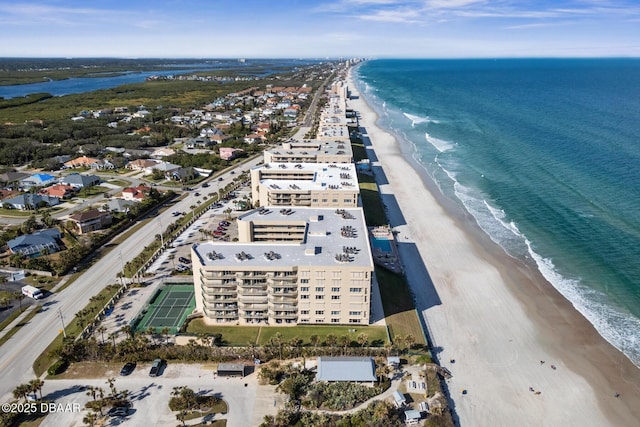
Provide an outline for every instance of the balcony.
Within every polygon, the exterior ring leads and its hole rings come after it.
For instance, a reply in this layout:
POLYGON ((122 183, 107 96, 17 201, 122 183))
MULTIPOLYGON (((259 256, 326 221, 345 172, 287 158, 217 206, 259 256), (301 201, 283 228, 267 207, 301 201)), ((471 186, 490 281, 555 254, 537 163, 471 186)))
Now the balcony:
POLYGON ((265 286, 255 287, 249 286, 251 287, 239 287, 238 290, 239 295, 248 296, 261 296, 266 297, 267 295, 267 290, 265 286))
POLYGON ((297 312, 297 303, 275 303, 269 302, 268 307, 269 311, 293 311, 297 312))
POLYGON ((212 318, 233 319, 237 319, 238 315, 237 311, 223 311, 212 309, 208 309, 205 307, 203 311, 207 317, 212 318))
POLYGON ((253 296, 240 295, 238 298, 238 302, 245 304, 266 304, 267 302, 267 297, 265 296, 257 296, 253 295, 253 296))
POLYGON ((272 301, 276 301, 278 297, 284 300, 289 300, 298 298, 298 289, 292 289, 286 288, 283 290, 277 291, 272 288, 269 288, 269 299, 272 301))
POLYGON ((204 287, 202 290, 203 295, 207 296, 230 295, 236 295, 238 292, 236 288, 234 287, 223 288, 215 287, 216 288, 210 287, 204 287))
POLYGON ((297 319, 297 312, 279 311, 271 311, 270 309, 269 313, 269 317, 276 319, 287 319, 292 320, 297 319))
POLYGON ((240 310, 247 312, 248 311, 263 311, 268 309, 268 305, 265 300, 261 302, 254 302, 256 303, 248 302, 240 302, 239 305, 240 310))

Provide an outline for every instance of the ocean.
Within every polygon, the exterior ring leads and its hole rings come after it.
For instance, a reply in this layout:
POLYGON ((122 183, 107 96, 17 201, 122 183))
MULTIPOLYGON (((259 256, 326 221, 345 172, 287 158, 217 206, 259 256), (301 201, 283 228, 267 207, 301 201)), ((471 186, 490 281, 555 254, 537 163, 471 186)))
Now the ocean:
POLYGON ((443 194, 472 215, 481 229, 510 255, 537 268, 596 328, 602 336, 626 354, 636 365, 640 366, 640 59, 500 59, 496 60, 370 60, 357 67, 354 76, 361 93, 380 116, 379 125, 395 134, 403 147, 431 177, 443 194))

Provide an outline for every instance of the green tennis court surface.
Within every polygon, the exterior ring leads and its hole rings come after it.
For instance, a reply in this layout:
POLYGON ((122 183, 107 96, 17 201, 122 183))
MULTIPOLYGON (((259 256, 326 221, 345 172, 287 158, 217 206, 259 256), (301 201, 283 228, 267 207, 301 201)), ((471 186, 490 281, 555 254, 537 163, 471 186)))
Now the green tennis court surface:
POLYGON ((192 285, 169 285, 163 287, 151 298, 151 302, 138 323, 135 329, 140 332, 146 331, 149 327, 154 328, 156 333, 160 333, 163 328, 169 328, 170 333, 176 333, 189 315, 193 310, 195 306, 194 289, 192 285))

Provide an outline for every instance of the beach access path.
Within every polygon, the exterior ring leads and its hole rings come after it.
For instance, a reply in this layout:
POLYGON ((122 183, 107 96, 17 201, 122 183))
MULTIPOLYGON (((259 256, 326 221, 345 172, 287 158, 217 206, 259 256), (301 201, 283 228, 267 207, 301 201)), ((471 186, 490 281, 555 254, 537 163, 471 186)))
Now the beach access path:
POLYGON ((396 231, 399 251, 417 308, 425 321, 435 357, 454 375, 447 383, 456 420, 461 426, 575 426, 637 426, 640 419, 640 370, 601 337, 595 330, 537 271, 508 256, 479 229, 471 217, 441 195, 433 182, 419 173, 405 158, 396 139, 376 126, 377 116, 357 91, 349 73, 348 86, 353 95, 346 106, 358 112, 361 131, 391 226, 396 231))

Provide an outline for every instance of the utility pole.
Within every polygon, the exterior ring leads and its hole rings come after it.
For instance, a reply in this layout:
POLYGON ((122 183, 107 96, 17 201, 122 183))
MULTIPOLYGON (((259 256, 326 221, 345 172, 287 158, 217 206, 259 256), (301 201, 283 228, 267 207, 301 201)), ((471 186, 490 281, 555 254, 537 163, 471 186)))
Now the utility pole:
POLYGON ((124 285, 125 276, 125 272, 124 265, 121 253, 121 250, 118 254, 120 260, 121 266, 121 284, 124 285))
POLYGON ((62 313, 59 307, 58 309, 58 313, 62 326, 63 337, 66 339, 67 337, 65 329, 65 326, 62 313))
POLYGON ((163 230, 161 219, 158 215, 158 220, 160 228, 161 246, 161 248, 164 248, 163 230))

